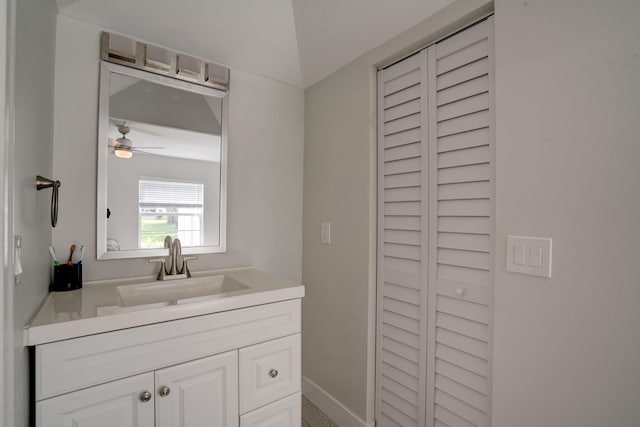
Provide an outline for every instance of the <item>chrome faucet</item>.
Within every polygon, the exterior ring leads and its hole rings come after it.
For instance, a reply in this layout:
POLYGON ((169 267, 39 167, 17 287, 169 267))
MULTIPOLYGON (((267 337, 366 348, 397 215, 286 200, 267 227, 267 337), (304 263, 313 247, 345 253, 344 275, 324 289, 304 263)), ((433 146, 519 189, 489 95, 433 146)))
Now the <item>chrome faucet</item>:
POLYGON ((157 280, 172 280, 192 277, 187 262, 191 260, 196 260, 198 256, 182 256, 180 240, 176 238, 172 240, 171 236, 166 236, 164 242, 164 247, 169 249, 170 258, 169 259, 170 264, 169 268, 166 267, 167 259, 163 258, 153 258, 148 260, 149 262, 156 263, 160 263, 160 268, 157 276, 157 280), (181 265, 178 269, 178 265, 181 260, 181 265))

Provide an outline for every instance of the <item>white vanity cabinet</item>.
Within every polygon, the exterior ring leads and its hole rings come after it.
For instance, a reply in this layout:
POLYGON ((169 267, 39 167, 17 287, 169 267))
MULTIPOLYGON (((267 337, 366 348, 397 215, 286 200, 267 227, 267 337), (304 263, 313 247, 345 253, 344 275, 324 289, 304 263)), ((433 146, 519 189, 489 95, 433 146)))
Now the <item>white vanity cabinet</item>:
POLYGON ((174 427, 300 426, 300 299, 291 300, 76 338, 36 346, 33 366, 35 378, 35 418, 37 427, 89 426, 174 427))

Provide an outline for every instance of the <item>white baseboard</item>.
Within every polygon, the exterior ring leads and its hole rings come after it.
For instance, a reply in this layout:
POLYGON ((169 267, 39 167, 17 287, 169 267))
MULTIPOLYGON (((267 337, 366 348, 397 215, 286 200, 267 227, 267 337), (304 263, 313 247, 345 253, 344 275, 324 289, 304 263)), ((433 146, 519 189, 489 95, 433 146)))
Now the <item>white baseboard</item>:
POLYGON ((302 378, 302 394, 334 422, 341 427, 375 427, 375 421, 367 423, 361 419, 332 396, 316 384, 304 376, 302 378))

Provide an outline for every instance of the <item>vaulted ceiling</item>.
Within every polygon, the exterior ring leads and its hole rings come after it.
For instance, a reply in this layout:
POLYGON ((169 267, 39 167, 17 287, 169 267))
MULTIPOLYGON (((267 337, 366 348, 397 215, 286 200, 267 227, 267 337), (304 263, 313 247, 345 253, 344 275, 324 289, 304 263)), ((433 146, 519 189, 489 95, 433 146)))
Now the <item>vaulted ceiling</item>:
POLYGON ((301 87, 307 87, 317 82, 364 53, 425 19, 454 0, 108 0, 57 0, 58 13, 96 24, 109 30, 216 62, 301 87))

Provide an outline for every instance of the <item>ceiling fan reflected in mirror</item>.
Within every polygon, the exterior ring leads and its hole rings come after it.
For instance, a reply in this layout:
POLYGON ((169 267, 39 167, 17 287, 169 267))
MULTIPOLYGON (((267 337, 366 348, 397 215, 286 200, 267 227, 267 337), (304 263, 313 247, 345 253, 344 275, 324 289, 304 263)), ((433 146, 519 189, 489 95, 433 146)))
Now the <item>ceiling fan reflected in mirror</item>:
POLYGON ((134 147, 132 141, 125 136, 131 131, 128 125, 123 121, 117 128, 118 132, 123 136, 112 141, 113 152, 115 156, 121 158, 128 159, 132 157, 134 152, 144 153, 149 154, 155 154, 140 149, 164 149, 164 147, 134 147))

